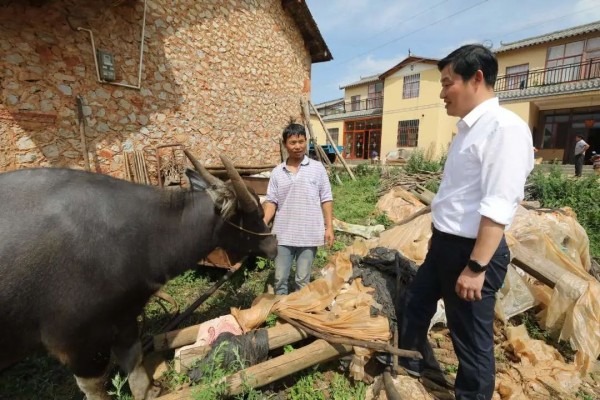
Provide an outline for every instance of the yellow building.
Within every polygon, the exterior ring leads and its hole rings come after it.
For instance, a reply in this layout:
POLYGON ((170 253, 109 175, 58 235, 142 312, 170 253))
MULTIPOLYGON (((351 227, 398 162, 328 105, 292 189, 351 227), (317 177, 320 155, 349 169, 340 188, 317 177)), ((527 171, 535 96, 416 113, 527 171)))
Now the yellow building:
POLYGON ((592 150, 600 152, 600 21, 506 44, 496 50, 499 66, 499 76, 496 85, 496 91, 502 105, 515 112, 528 122, 533 134, 534 146, 539 149, 537 155, 543 157, 545 161, 557 160, 564 163, 572 163, 575 135, 582 135, 591 147, 587 154, 588 158, 592 150))
MULTIPOLYGON (((592 150, 600 152, 600 21, 510 43, 505 43, 495 51, 499 64, 499 74, 495 89, 502 105, 518 114, 529 124, 538 153, 545 161, 572 162, 575 135, 581 134, 591 147, 588 158, 592 150)), ((447 116, 443 102, 439 97, 441 89, 436 59, 411 55, 387 71, 380 74, 364 78, 344 86, 344 98, 316 105, 329 131, 337 134, 339 144, 345 145, 344 155, 350 159, 369 159, 373 150, 384 156, 391 150, 420 148, 431 156, 439 156, 446 151, 456 129, 457 118, 447 116)), ((315 116, 312 124, 316 129, 319 143, 326 143, 323 130, 315 116)))

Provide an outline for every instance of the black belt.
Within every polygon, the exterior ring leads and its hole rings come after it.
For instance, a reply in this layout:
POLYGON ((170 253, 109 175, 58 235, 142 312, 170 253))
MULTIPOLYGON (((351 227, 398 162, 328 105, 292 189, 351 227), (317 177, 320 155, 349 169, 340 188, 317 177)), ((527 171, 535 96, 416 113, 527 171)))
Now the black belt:
POLYGON ((434 227, 432 227, 433 231, 433 236, 437 236, 446 240, 457 242, 466 243, 475 243, 476 239, 474 238, 468 238, 440 231, 434 227))

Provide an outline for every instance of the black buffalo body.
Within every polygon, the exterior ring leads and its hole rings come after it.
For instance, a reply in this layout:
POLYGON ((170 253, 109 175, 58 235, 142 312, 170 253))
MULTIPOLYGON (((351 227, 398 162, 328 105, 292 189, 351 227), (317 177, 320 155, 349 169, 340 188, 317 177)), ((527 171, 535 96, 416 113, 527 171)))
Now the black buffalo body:
POLYGON ((149 299, 165 282, 192 267, 217 247, 223 248, 234 262, 252 253, 272 258, 276 255, 276 240, 265 225, 257 196, 248 190, 230 162, 222 156, 232 182, 226 184, 211 175, 192 157, 197 172, 187 170, 191 190, 173 191, 140 185, 98 174, 66 169, 27 169, 0 174, 0 370, 23 358, 41 345, 70 369, 89 400, 109 398, 104 388, 105 374, 111 353, 128 373, 132 392, 136 399, 153 398, 156 392, 141 364, 141 350, 136 319, 149 299))

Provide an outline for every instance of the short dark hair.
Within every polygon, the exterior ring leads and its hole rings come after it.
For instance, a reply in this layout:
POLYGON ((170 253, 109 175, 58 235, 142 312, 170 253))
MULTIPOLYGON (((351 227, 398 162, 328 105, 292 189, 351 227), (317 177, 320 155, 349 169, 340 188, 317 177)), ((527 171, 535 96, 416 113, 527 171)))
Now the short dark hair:
POLYGON ((291 121, 283 131, 282 135, 282 139, 285 144, 286 143, 289 137, 292 136, 304 136, 306 139, 306 134, 305 127, 302 125, 292 122, 291 121))
POLYGON ((438 68, 441 72, 446 66, 450 64, 454 72, 462 77, 463 81, 468 81, 476 74, 477 70, 481 70, 487 85, 493 87, 496 81, 498 70, 498 63, 494 54, 487 48, 481 45, 475 44, 471 44, 462 46, 454 51, 438 62, 438 68))

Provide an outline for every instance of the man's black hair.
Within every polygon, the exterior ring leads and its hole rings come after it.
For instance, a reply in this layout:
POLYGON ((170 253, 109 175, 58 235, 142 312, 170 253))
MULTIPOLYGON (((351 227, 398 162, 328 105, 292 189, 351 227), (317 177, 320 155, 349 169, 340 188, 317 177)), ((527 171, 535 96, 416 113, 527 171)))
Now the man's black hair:
POLYGON ((450 64, 454 72, 462 77, 463 81, 468 81, 476 74, 477 70, 481 70, 487 85, 493 87, 496 81, 498 70, 498 63, 494 54, 484 46, 475 44, 465 45, 455 50, 438 62, 438 68, 441 72, 446 66, 450 64))
POLYGON ((286 143, 288 138, 291 136, 304 136, 306 139, 306 134, 305 127, 302 125, 298 124, 291 120, 287 127, 283 130, 282 137, 283 142, 286 143))

